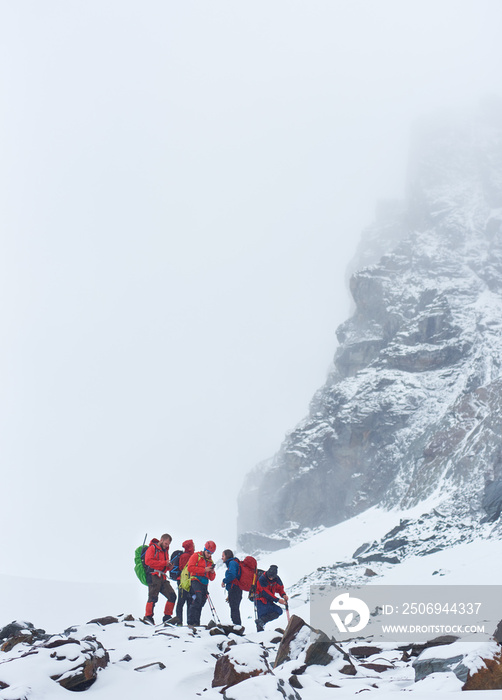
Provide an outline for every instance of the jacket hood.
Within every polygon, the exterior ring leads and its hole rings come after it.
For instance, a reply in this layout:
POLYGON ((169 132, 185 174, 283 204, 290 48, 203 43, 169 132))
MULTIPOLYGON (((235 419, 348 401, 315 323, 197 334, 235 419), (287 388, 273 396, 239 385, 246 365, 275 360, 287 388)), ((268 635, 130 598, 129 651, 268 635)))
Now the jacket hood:
POLYGON ((182 545, 186 553, 194 553, 194 544, 193 540, 187 540, 182 543, 182 545))
POLYGON ((155 538, 152 538, 149 544, 150 545, 154 544, 158 544, 159 543, 159 539, 155 538))

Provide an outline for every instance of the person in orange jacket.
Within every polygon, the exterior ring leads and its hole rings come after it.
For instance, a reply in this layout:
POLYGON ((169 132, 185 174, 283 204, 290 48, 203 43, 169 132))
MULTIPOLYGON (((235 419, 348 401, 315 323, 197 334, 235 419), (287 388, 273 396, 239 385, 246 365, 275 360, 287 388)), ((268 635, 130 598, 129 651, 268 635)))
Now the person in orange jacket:
POLYGON ((176 620, 178 625, 181 625, 183 620, 183 608, 186 603, 187 609, 187 617, 188 615, 188 610, 191 600, 190 593, 182 588, 180 584, 181 573, 187 564, 194 551, 194 543, 191 539, 183 542, 182 545, 185 551, 180 555, 178 567, 180 572, 180 575, 177 580, 178 588, 178 595, 176 607, 176 620))
POLYGON ((191 601, 188 609, 187 620, 187 624, 196 626, 200 625, 201 611, 207 599, 208 593, 208 583, 215 578, 214 564, 212 560, 211 556, 216 550, 216 544, 212 541, 206 541, 203 551, 195 552, 188 561, 188 571, 191 577, 191 586, 190 591, 191 601))
POLYGON ((152 539, 146 552, 144 559, 147 572, 148 598, 144 620, 150 624, 155 624, 153 615, 154 607, 157 602, 160 593, 167 598, 164 610, 163 622, 167 622, 172 618, 172 614, 176 600, 176 594, 167 578, 167 573, 172 567, 169 558, 169 546, 172 540, 170 534, 163 534, 159 542, 156 538, 152 539))

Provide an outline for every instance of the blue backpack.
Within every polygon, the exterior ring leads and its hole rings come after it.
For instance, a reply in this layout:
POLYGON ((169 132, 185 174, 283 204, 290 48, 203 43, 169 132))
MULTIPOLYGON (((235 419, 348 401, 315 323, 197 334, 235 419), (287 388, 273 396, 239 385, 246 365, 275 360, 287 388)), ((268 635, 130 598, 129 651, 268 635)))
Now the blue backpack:
POLYGON ((170 562, 173 567, 169 573, 171 580, 177 580, 180 578, 181 572, 179 565, 180 556, 184 553, 183 550, 175 550, 172 554, 170 558, 170 562))

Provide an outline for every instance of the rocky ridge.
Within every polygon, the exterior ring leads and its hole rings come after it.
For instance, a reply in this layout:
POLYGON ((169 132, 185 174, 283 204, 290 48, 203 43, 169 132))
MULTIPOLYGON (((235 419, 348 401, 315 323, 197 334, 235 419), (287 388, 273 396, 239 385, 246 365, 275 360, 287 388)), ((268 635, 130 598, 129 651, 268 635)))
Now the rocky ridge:
POLYGON ((502 404, 502 111, 487 107, 469 121, 423 124, 414 137, 406 202, 382 207, 378 219, 363 235, 364 266, 353 273, 349 283, 355 306, 354 315, 337 329, 339 344, 326 384, 314 395, 308 415, 285 439, 278 453, 249 473, 239 497, 239 533, 248 551, 255 540, 257 549, 265 549, 263 536, 271 537, 277 547, 311 528, 334 525, 376 504, 407 508, 439 493, 448 512, 483 518, 482 506, 486 486, 502 483, 502 404))
POLYGON ((376 689, 391 690, 398 684, 401 690, 421 689, 419 682, 433 692, 445 682, 437 678, 444 675, 450 690, 502 687, 502 668, 499 627, 491 641, 475 644, 463 644, 454 637, 443 636, 420 645, 410 643, 399 646, 389 643, 376 645, 365 639, 338 643, 319 630, 314 629, 299 616, 292 615, 286 629, 278 628, 248 635, 221 627, 212 621, 207 627, 187 628, 165 626, 153 627, 135 619, 130 614, 100 619, 70 628, 59 635, 48 635, 27 622, 14 622, 0 631, 2 646, 0 653, 0 698, 23 700, 40 697, 59 697, 61 688, 75 692, 89 691, 107 698, 116 691, 127 698, 153 692, 172 692, 184 697, 224 698, 234 700, 256 697, 296 700, 321 697, 325 688, 341 688, 349 696, 376 689), (189 684, 180 677, 180 667, 192 677, 189 684))

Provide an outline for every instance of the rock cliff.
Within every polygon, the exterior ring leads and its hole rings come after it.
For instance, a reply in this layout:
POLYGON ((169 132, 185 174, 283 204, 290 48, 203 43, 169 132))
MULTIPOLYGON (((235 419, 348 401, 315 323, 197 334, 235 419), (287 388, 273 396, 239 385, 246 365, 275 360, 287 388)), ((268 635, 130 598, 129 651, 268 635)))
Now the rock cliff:
POLYGON ((380 206, 375 223, 363 233, 356 268, 349 281, 355 305, 354 315, 337 329, 339 345, 327 381, 312 399, 308 416, 286 437, 276 456, 254 468, 246 479, 239 498, 239 534, 249 547, 255 531, 272 537, 276 542, 310 528, 332 525, 377 504, 409 507, 435 494, 453 510, 483 514, 481 510, 486 484, 502 481, 501 369, 502 337, 502 109, 490 105, 468 120, 423 123, 415 130, 411 152, 406 201, 380 206))

